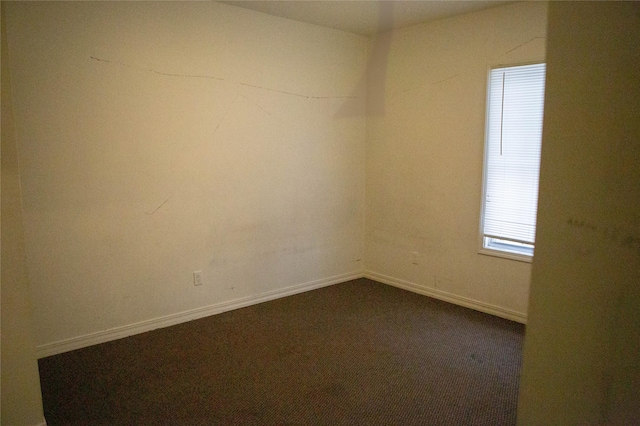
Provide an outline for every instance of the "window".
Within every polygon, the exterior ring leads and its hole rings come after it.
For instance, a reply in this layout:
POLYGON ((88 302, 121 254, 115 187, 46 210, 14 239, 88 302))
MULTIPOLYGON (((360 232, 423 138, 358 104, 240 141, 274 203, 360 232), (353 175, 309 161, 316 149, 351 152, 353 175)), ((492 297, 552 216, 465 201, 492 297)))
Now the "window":
POLYGON ((481 253, 490 254, 521 260, 531 260, 534 250, 543 113, 545 78, 545 64, 529 65, 495 68, 490 71, 487 106, 483 199, 481 219, 481 253))

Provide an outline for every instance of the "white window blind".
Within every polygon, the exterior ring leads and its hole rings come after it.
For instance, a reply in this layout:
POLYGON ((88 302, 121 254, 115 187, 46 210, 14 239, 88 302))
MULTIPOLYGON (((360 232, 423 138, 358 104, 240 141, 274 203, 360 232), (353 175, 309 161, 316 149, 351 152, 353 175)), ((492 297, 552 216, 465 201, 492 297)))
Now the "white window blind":
POLYGON ((535 231, 542 132, 545 77, 545 64, 529 65, 493 69, 490 76, 487 125, 484 202, 483 209, 483 231, 484 247, 492 239, 502 240, 500 244, 512 242, 515 246, 535 243, 535 231))

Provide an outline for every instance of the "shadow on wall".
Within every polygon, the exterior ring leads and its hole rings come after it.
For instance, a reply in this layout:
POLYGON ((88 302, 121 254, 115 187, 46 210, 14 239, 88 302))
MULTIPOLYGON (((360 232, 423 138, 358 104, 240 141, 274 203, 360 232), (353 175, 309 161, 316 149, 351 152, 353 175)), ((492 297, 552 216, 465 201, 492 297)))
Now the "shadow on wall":
MULTIPOLYGON (((359 109, 354 107, 358 93, 367 93, 367 97, 365 115, 371 117, 376 117, 383 116, 385 111, 385 100, 384 98, 387 66, 386 66, 392 40, 391 31, 380 35, 376 35, 370 53, 369 59, 363 75, 353 91, 353 96, 347 100, 336 114, 336 118, 348 117, 352 117, 358 113, 359 109)), ((377 2, 378 8, 378 28, 393 28, 392 24, 394 19, 393 8, 393 2, 377 2)))

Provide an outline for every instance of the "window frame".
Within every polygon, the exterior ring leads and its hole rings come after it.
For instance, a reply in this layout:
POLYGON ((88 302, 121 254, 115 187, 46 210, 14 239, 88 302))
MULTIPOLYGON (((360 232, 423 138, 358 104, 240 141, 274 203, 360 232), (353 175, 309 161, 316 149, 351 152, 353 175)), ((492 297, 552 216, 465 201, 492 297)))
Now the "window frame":
MULTIPOLYGON (((485 239, 497 240, 495 245, 500 245, 500 241, 505 241, 494 237, 487 237, 484 232, 485 212, 485 205, 487 186, 487 169, 489 153, 489 118, 491 101, 490 96, 491 73, 494 69, 516 67, 521 66, 547 64, 543 61, 537 61, 503 64, 489 65, 486 72, 485 95, 485 109, 483 150, 482 181, 480 215, 478 241, 478 254, 514 260, 528 263, 532 263, 535 251, 535 243, 531 245, 531 254, 516 250, 500 249, 485 246, 485 239)), ((511 245, 512 248, 518 245, 518 243, 511 245)))

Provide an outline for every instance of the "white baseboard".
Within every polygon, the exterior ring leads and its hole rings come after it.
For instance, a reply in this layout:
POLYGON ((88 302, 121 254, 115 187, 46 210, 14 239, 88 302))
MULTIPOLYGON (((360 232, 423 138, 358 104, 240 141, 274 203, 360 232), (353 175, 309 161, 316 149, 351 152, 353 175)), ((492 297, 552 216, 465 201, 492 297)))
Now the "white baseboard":
POLYGON ((451 303, 507 319, 524 324, 527 322, 527 315, 523 313, 518 312, 472 299, 439 290, 418 285, 414 283, 381 274, 371 271, 365 271, 364 277, 373 280, 410 291, 431 297, 451 303))
MULTIPOLYGON (((364 277, 386 284, 455 304, 525 324, 527 320, 526 314, 507 309, 439 290, 421 286, 407 281, 370 271, 363 272, 358 271, 350 273, 343 274, 288 287, 238 299, 223 302, 191 310, 89 334, 42 345, 36 347, 37 358, 42 358, 114 340, 174 325, 244 307, 352 280, 364 277)), ((47 426, 45 422, 36 426, 47 426)))
POLYGON ((142 333, 156 329, 170 326, 240 308, 328 286, 363 277, 362 271, 351 272, 292 286, 242 298, 223 302, 191 310, 106 330, 42 345, 36 347, 37 358, 42 358, 106 342, 142 333))

